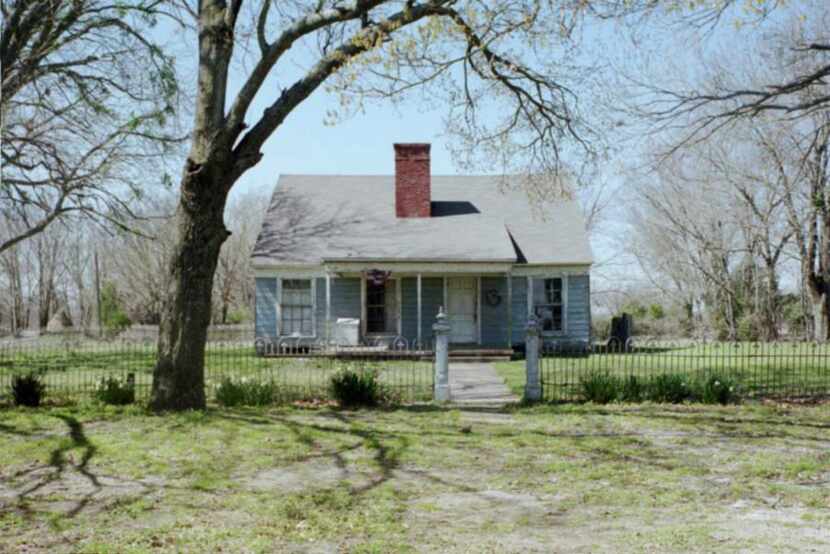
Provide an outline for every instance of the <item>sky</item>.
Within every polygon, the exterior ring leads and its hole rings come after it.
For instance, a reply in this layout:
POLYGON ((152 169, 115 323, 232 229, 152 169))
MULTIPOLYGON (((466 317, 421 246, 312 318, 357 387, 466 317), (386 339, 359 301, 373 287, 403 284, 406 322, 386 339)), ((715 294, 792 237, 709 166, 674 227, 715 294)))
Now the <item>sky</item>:
POLYGON ((257 190, 272 190, 279 174, 341 173, 346 174, 389 174, 394 173, 393 142, 432 142, 431 159, 433 174, 457 174, 444 140, 443 113, 439 110, 425 111, 423 107, 412 104, 396 107, 386 104, 374 104, 364 113, 333 125, 325 125, 324 120, 326 110, 338 101, 332 94, 319 90, 290 114, 284 123, 265 145, 261 162, 242 177, 235 188, 235 195, 257 190))

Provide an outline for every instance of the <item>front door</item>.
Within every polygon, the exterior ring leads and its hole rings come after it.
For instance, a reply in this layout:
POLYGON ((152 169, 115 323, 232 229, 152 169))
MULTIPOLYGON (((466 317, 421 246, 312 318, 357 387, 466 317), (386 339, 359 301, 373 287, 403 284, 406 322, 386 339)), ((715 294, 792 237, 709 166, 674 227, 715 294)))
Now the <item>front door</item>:
POLYGON ((453 277, 447 279, 447 312, 451 325, 450 342, 457 343, 475 343, 477 338, 476 303, 476 279, 472 277, 453 277))

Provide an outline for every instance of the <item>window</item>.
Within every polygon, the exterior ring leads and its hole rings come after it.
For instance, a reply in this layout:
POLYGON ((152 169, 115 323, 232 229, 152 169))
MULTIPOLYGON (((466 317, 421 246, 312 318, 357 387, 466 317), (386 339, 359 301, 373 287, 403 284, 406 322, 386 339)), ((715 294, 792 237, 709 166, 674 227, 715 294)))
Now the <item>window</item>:
POLYGON ((281 289, 281 335, 308 336, 313 336, 313 306, 312 287, 310 279, 283 279, 281 289))
POLYGON ((547 279, 533 279, 533 287, 534 313, 538 320, 543 332, 560 332, 564 330, 563 278, 549 278, 547 279))
POLYGON ((379 285, 367 280, 366 285, 366 314, 367 320, 366 333, 397 333, 397 325, 396 281, 389 279, 384 284, 379 285))

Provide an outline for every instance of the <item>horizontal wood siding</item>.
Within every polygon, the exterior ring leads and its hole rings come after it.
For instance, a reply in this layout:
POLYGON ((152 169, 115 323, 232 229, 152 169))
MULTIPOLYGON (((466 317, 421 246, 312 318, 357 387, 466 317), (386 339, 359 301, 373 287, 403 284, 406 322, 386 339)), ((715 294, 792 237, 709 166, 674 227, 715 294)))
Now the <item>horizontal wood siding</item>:
POLYGON ((443 278, 428 278, 424 277, 422 281, 422 339, 426 342, 431 342, 433 337, 432 326, 435 324, 437 315, 444 302, 443 289, 443 278))
POLYGON ((483 346, 499 348, 504 348, 507 344, 508 315, 507 286, 507 277, 481 277, 481 340, 483 346), (499 303, 494 306, 487 303, 488 291, 494 291, 500 299, 499 303))
POLYGON ((315 278, 315 292, 316 300, 315 313, 316 335, 316 339, 326 338, 326 282, 325 278, 315 278))
POLYGON ((512 277, 512 344, 523 344, 525 340, 528 310, 527 301, 527 277, 512 277))
POLYGON ((590 326, 591 322, 590 303, 590 281, 588 275, 573 275, 568 277, 567 340, 586 341, 590 341, 590 326))
MULTIPOLYGON (((361 285, 360 278, 332 278, 331 283, 331 316, 334 323, 337 318, 354 318, 359 319, 361 316, 361 285)), ((325 302, 325 295, 322 300, 325 302)))
POLYGON ((410 343, 417 339, 417 278, 403 278, 401 285, 401 294, 402 298, 401 313, 402 322, 401 325, 401 333, 410 343))
POLYGON ((276 337, 277 329, 276 313, 277 293, 277 278, 258 278, 255 279, 256 300, 255 305, 255 337, 272 338, 276 337))

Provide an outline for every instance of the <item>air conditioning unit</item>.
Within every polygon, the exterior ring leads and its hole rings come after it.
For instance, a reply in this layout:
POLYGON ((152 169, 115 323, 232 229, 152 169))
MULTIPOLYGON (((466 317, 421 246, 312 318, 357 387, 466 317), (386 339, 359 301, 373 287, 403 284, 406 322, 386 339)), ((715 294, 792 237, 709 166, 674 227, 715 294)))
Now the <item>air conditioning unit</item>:
POLYGON ((354 318, 338 318, 335 323, 334 330, 334 339, 336 344, 342 346, 357 346, 359 343, 360 319, 354 318))

